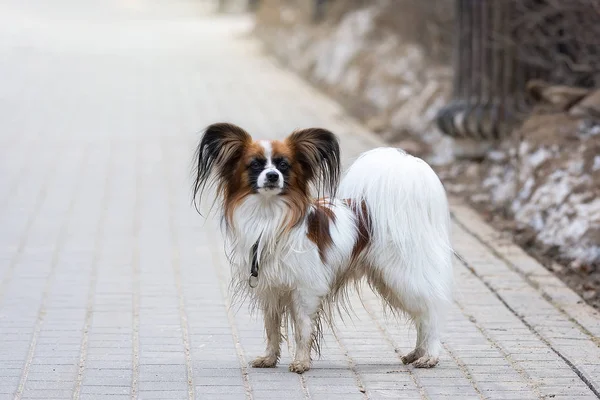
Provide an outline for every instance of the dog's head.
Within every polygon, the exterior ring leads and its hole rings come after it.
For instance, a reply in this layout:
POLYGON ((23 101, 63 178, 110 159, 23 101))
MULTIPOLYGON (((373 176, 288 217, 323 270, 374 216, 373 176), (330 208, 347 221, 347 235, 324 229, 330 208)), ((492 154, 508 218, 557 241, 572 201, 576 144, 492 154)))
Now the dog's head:
POLYGON ((197 148, 194 162, 196 170, 193 193, 197 206, 205 188, 214 184, 218 195, 222 198, 225 215, 230 216, 235 206, 249 196, 260 196, 267 201, 280 201, 300 209, 309 202, 312 189, 320 195, 334 196, 339 181, 340 169, 340 153, 338 141, 335 135, 326 129, 314 128, 293 131, 284 141, 272 140, 255 140, 244 130, 236 125, 225 123, 218 123, 209 126, 205 131, 197 148))

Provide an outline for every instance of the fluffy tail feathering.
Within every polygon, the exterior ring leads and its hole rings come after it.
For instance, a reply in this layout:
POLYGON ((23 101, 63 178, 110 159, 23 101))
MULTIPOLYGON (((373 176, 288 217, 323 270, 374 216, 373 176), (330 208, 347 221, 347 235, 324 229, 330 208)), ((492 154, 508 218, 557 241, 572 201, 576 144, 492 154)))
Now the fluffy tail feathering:
POLYGON ((390 264, 402 264, 416 274, 423 274, 440 285, 435 289, 436 295, 449 300, 452 275, 451 257, 453 253, 450 241, 450 220, 448 203, 445 191, 437 175, 425 161, 394 148, 377 148, 361 155, 347 171, 340 185, 339 196, 364 202, 371 225, 372 242, 375 246, 373 251, 398 255, 399 260, 389 259, 390 264))

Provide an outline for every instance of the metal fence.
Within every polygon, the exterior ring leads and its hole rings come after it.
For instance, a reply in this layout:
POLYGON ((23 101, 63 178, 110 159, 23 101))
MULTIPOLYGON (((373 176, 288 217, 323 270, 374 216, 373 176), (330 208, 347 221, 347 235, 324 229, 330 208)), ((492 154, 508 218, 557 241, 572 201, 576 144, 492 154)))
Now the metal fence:
POLYGON ((444 133, 454 137, 466 137, 474 139, 499 140, 507 136, 513 127, 526 115, 530 108, 525 89, 528 81, 532 79, 541 79, 553 83, 589 87, 600 86, 600 0, 456 0, 455 41, 453 66, 455 74, 452 99, 438 114, 436 120, 439 127, 444 133))

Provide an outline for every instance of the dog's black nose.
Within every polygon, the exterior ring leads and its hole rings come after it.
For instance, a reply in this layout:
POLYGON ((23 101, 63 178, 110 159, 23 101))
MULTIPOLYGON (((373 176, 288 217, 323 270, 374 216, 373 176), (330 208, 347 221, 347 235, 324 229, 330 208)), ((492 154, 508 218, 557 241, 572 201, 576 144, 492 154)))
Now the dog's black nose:
POLYGON ((279 179, 279 175, 277 172, 271 171, 269 172, 267 172, 266 176, 267 182, 272 183, 274 183, 278 181, 279 179))

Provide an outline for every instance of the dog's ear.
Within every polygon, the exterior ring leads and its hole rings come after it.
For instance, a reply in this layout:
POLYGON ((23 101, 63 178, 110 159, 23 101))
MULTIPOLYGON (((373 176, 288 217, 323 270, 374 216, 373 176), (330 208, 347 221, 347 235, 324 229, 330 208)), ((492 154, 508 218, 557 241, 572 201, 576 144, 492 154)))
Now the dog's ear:
POLYGON ((216 182, 219 185, 229 180, 234 173, 246 146, 251 143, 251 136, 243 129, 235 125, 227 123, 215 123, 206 128, 196 149, 194 161, 195 174, 195 178, 193 186, 193 198, 197 209, 203 192, 208 183, 216 182))
POLYGON ((327 195, 334 197, 339 183, 340 173, 340 149, 337 137, 330 131, 320 128, 310 128, 294 131, 286 140, 287 144, 293 152, 296 159, 302 168, 302 173, 305 179, 314 185, 318 192, 318 195, 327 195))

